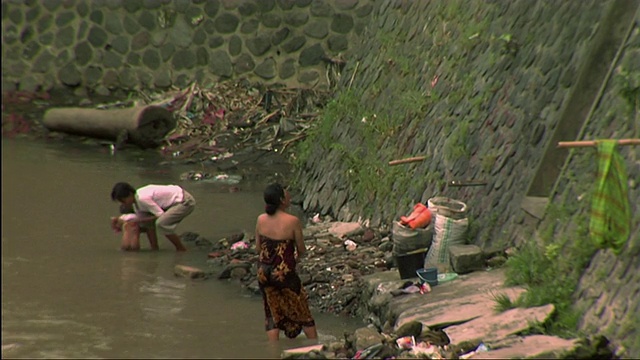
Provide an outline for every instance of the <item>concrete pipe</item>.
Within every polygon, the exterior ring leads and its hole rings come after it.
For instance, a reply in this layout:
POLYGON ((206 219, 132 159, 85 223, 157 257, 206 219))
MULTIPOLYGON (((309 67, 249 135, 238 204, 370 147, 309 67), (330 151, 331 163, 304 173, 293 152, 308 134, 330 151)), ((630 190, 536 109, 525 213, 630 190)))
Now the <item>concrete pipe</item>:
POLYGON ((172 113, 163 107, 155 106, 140 106, 129 108, 99 110, 101 109, 77 108, 55 108, 47 110, 43 117, 43 125, 49 130, 116 141, 120 141, 123 135, 126 135, 126 142, 134 144, 144 148, 157 147, 165 135, 175 127, 176 121, 172 113))

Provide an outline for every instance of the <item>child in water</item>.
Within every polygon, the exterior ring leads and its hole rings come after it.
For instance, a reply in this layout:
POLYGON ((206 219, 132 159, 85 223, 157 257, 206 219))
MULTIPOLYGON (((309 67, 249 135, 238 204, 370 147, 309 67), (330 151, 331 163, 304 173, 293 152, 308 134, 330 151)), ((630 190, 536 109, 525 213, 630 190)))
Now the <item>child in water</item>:
POLYGON ((141 219, 138 215, 133 212, 133 208, 128 208, 123 205, 120 208, 121 215, 117 217, 111 217, 111 227, 114 232, 118 234, 122 233, 121 250, 128 251, 136 251, 140 249, 140 243, 139 238, 141 232, 146 232, 153 250, 155 243, 157 247, 157 240, 154 243, 153 239, 157 239, 153 227, 149 227, 145 222, 153 219, 141 219))

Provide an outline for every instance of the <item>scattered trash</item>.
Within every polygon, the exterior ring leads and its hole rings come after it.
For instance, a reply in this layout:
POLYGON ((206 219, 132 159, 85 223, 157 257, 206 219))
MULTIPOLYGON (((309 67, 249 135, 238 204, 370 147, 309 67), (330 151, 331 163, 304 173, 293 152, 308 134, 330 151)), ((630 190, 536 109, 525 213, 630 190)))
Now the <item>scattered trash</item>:
POLYGON ((400 349, 411 349, 416 346, 415 336, 406 336, 400 338, 396 340, 396 343, 400 349))
POLYGON ((242 241, 238 241, 231 246, 231 250, 248 249, 249 247, 249 246, 246 242, 242 241))
POLYGON ((312 219, 312 220, 314 223, 318 223, 322 222, 322 220, 319 213, 316 213, 312 219))
POLYGON ((412 229, 420 228, 424 228, 428 226, 431 222, 432 216, 431 211, 425 205, 421 203, 417 203, 414 207, 412 213, 408 216, 400 216, 400 224, 408 226, 412 229))
POLYGON ((195 171, 190 171, 181 174, 180 179, 184 181, 185 180, 200 181, 220 183, 233 185, 238 184, 242 180, 242 176, 238 175, 219 174, 215 175, 210 173, 195 171))
POLYGON ((357 246, 357 244, 351 240, 346 240, 344 243, 345 247, 348 251, 352 251, 356 250, 357 246))

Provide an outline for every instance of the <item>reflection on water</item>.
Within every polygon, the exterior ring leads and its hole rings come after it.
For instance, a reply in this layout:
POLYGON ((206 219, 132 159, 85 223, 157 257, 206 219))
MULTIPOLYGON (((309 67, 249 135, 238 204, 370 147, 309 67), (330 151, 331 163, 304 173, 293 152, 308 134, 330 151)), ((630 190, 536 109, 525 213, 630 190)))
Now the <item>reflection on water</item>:
MULTIPOLYGON (((191 245, 189 252, 178 254, 166 239, 159 239, 160 252, 124 253, 118 250, 120 239, 109 228, 108 219, 119 210, 109 197, 113 183, 125 180, 136 186, 152 183, 176 183, 183 186, 197 198, 197 209, 179 225, 178 232, 193 231, 213 241, 239 231, 251 232, 257 215, 262 211, 262 183, 246 181, 240 184, 240 191, 231 193, 212 183, 179 182, 179 174, 189 167, 158 167, 155 155, 139 151, 121 152, 112 157, 106 147, 75 145, 32 143, 2 139, 2 358, 278 358, 282 349, 308 345, 309 341, 302 336, 294 340, 284 339, 278 344, 269 344, 264 333, 262 302, 259 297, 249 294, 234 283, 212 279, 199 281, 176 278, 172 272, 176 264, 206 267, 206 249, 200 250, 191 245)), ((314 313, 322 342, 342 338, 344 330, 363 325, 359 321, 314 313)))

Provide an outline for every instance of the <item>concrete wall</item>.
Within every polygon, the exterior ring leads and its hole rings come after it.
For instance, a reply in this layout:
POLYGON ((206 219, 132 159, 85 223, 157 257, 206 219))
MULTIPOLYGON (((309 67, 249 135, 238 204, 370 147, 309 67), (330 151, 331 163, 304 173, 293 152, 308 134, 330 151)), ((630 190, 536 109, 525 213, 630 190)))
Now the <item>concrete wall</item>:
POLYGON ((327 83, 325 58, 336 58, 349 48, 353 37, 362 32, 373 7, 368 0, 87 0, 2 0, 2 78, 4 91, 14 89, 30 91, 65 86, 106 94, 115 89, 183 87, 194 80, 202 82, 244 77, 264 83, 285 83, 292 86, 315 86, 327 83))

